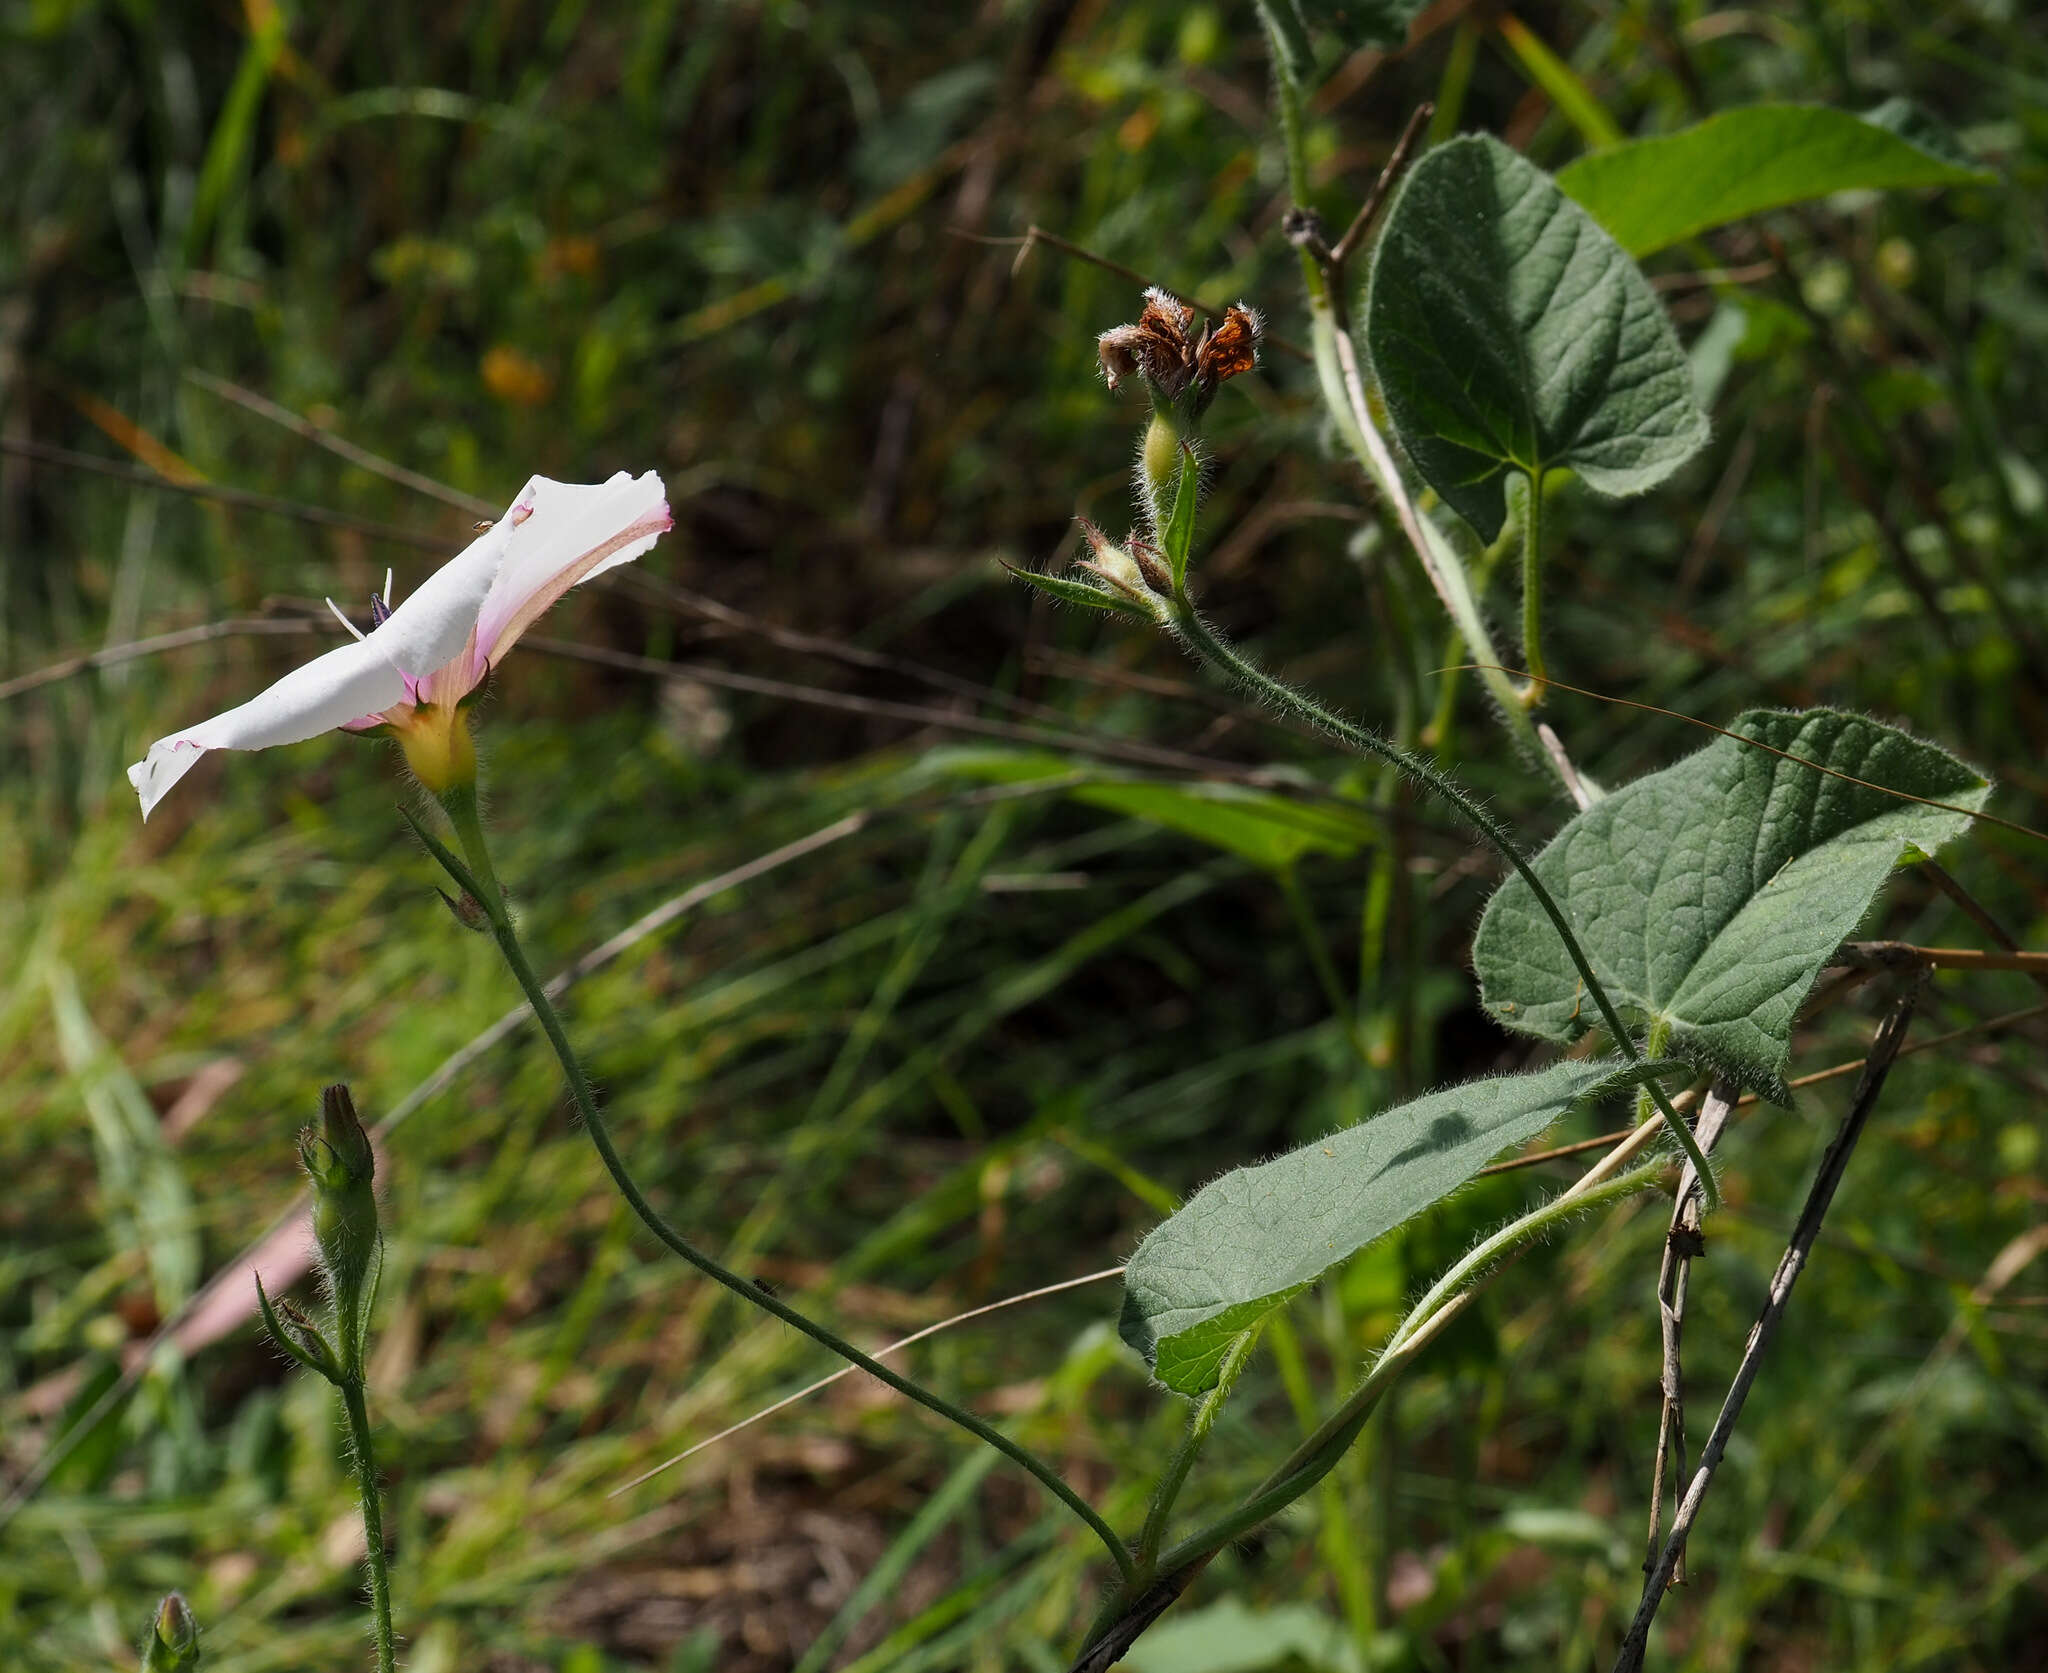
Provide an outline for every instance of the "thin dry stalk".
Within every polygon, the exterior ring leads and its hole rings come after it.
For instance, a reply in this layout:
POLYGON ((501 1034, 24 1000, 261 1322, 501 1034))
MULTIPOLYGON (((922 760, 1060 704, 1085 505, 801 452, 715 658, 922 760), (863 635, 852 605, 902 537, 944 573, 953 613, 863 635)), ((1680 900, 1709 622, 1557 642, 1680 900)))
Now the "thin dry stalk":
MULTIPOLYGON (((1660 1383, 1661 1408, 1650 1501, 1649 1526, 1644 1572, 1652 1571, 1658 1554, 1667 1466, 1674 1481, 1685 1474, 1685 1454, 1682 1358, 1683 1321, 1692 1258, 1702 1251, 1701 1226, 1702 1200, 1697 1176, 1688 1161, 1682 1173, 1663 1250, 1658 1289, 1663 1361, 1660 1383)), ((1702 1153, 1710 1157, 1738 1102, 1738 1090, 1725 1082, 1710 1089, 1693 1128, 1702 1153)), ((1683 1550, 1671 1583, 1682 1584, 1683 1550)))
POLYGON ((1659 1556, 1646 1579, 1639 1606, 1614 1664, 1614 1673, 1641 1673, 1650 1630, 1765 1356, 1777 1332, 1848 1163, 1899 1052, 1925 984, 1925 975, 1907 976, 1897 999, 1877 1030, 1852 1102, 1826 1151, 1735 1374, 1659 1556))

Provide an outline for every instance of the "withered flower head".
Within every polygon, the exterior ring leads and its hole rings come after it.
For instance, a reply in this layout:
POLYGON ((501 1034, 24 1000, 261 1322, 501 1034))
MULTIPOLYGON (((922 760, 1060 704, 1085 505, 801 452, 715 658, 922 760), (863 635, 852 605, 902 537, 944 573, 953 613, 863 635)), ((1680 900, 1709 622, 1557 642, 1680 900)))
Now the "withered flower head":
POLYGON ((1099 338, 1099 354, 1106 381, 1112 390, 1133 373, 1140 374, 1165 402, 1177 402, 1192 386, 1203 405, 1220 383, 1254 367, 1262 324, 1256 313, 1240 304, 1227 309, 1221 322, 1193 335, 1195 309, 1159 287, 1145 291, 1145 305, 1138 321, 1106 331, 1099 338))
POLYGON ((1226 309, 1223 321, 1205 331, 1195 350, 1197 378, 1216 385, 1256 367, 1263 326, 1261 316, 1241 303, 1226 309))
POLYGON ((1112 390, 1135 371, 1171 400, 1179 398, 1194 373, 1194 358, 1189 333, 1195 310, 1163 290, 1154 287, 1145 291, 1145 303, 1139 321, 1101 333, 1098 349, 1106 380, 1112 390))

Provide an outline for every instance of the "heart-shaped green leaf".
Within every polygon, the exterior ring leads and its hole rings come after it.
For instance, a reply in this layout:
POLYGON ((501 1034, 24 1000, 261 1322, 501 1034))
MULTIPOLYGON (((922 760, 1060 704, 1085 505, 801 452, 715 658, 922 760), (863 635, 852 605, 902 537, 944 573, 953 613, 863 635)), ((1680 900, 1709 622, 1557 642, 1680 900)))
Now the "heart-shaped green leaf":
POLYGON ((1444 145, 1420 161, 1401 190, 1375 253, 1365 312, 1371 355, 1398 435, 1424 479, 1490 542, 1505 519, 1504 483, 1511 468, 1538 479, 1549 469, 1570 468, 1594 491, 1616 498, 1639 494, 1665 479, 1706 442, 1709 424, 1695 401, 1688 364, 1661 304, 1625 250, 1543 172, 1490 136, 1471 136, 1444 145))
POLYGON ((1893 100, 1864 116, 1815 105, 1761 104, 1722 112, 1677 133, 1634 141, 1580 158, 1561 170, 1556 181, 1634 256, 1643 257, 1708 229, 1778 207, 1852 189, 1882 190, 1980 183, 1996 177, 1970 162, 1951 137, 1907 100, 1893 100))
POLYGON ((1242 1168, 1214 1180, 1143 1240, 1127 1265, 1120 1334, 1146 1357, 1160 1383, 1187 1395, 1212 1387, 1220 1358, 1237 1334, 1369 1243, 1462 1186, 1496 1154, 1539 1133, 1577 1103, 1640 1080, 1647 1067, 1612 1057, 1593 1062, 1561 1062, 1537 1073, 1484 1079, 1424 1096, 1263 1164, 1242 1168))
MULTIPOLYGON (((1783 1101, 1791 1024, 1819 973, 1868 911, 1893 867, 1909 847, 1930 856, 1969 825, 1967 815, 1905 801, 1871 785, 1975 810, 1990 794, 1982 776, 1937 747, 1864 717, 1821 709, 1797 713, 1756 711, 1739 717, 1732 730, 1860 784, 1725 736, 1687 759, 1609 794, 1566 826, 1533 864, 1566 913, 1610 996, 1625 1014, 1669 1027, 1669 1050, 1783 1101)), ((1486 1008, 1509 1027, 1557 1041, 1572 1041, 1599 1020, 1557 935, 1524 882, 1512 877, 1489 902, 1472 951, 1486 1008)))

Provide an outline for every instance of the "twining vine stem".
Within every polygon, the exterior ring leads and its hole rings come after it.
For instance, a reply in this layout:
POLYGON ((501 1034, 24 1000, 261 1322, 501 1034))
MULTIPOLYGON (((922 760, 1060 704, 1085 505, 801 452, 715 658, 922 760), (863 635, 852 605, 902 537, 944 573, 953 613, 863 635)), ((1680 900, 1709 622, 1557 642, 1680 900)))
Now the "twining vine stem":
MULTIPOLYGON (((1348 1449, 1387 1387, 1443 1322, 1463 1308, 1483 1270, 1566 1216, 1649 1185, 1662 1170, 1654 1163, 1601 1184, 1590 1174, 1574 1191, 1489 1238, 1445 1274, 1412 1313, 1359 1387, 1250 1498, 1221 1520, 1154 1559, 1171 1496, 1228 1387, 1227 1373, 1191 1417, 1188 1436, 1148 1517, 1137 1573, 1091 1632, 1073 1673, 1104 1673, 1179 1595, 1215 1552, 1311 1489, 1348 1449)), ((1491 643, 1456 557, 1419 515, 1371 414, 1355 346, 1348 332, 1342 270, 1427 117, 1422 112, 1411 124, 1372 198, 1333 252, 1313 214, 1299 207, 1288 218, 1288 235, 1299 251, 1310 302, 1319 379, 1336 422, 1390 503, 1416 556, 1459 630, 1476 646, 1491 643)), ((1606 993, 1566 916, 1506 829, 1452 779, 1406 749, 1344 719, 1264 672, 1200 617, 1181 579, 1187 546, 1183 535, 1171 576, 1152 596, 1154 618, 1196 657, 1280 711, 1315 726, 1354 751, 1386 762, 1448 801, 1520 875, 1558 933, 1617 1050, 1647 1069, 1643 1053, 1606 993)), ((1307 180, 1300 91, 1289 74, 1276 20, 1261 0, 1260 13, 1271 41, 1290 186, 1298 206, 1305 200, 1307 180)), ((1540 663, 1540 476, 1532 485, 1524 532, 1527 655, 1540 663)), ((1560 747, 1544 751, 1528 713, 1528 698, 1499 673, 1489 676, 1504 716, 1535 757, 1549 762, 1569 787, 1574 777, 1560 747)), ((1709 1207, 1720 1206, 1711 1168, 1663 1088, 1646 1072, 1643 1088, 1688 1158, 1709 1207)))
MULTIPOLYGON (((1445 773, 1398 745, 1346 720, 1260 669, 1203 619, 1182 590, 1165 625, 1195 655, 1280 710, 1314 724, 1355 751, 1386 760, 1452 805, 1517 872, 1555 928, 1617 1048, 1633 1061, 1643 1060, 1633 1034, 1626 1028, 1563 911, 1504 826, 1445 773)), ((1709 1212, 1719 1209, 1721 1199, 1709 1166, 1688 1128, 1653 1077, 1643 1086, 1698 1174, 1709 1212)))
POLYGON ((521 946, 491 860, 472 788, 448 791, 439 798, 462 845, 468 866, 406 810, 400 813, 448 874, 483 911, 490 933, 540 1023, 564 1071, 574 1104, 608 1173, 635 1214, 663 1244, 709 1278, 863 1370, 887 1386, 976 1436, 1031 1474, 1097 1535, 1127 1586, 1137 1572, 1123 1541, 1100 1515, 1046 1461, 978 1417, 882 1364, 827 1328, 699 1250, 668 1223, 645 1197, 620 1155, 559 1016, 521 946))
MULTIPOLYGON (((1327 244, 1320 220, 1306 205, 1307 173, 1300 112, 1300 92, 1289 76, 1278 32, 1262 1, 1260 8, 1272 50, 1294 210, 1283 221, 1283 231, 1299 252, 1311 314, 1313 355, 1325 405, 1364 469, 1390 506, 1421 568, 1459 634, 1482 662, 1497 662, 1497 656, 1478 652, 1493 643, 1461 560, 1438 529, 1420 513, 1372 416, 1363 372, 1351 333, 1345 264, 1361 244, 1426 129, 1433 106, 1426 104, 1416 110, 1355 219, 1334 248, 1327 244)), ((1527 700, 1502 673, 1482 674, 1505 725, 1529 758, 1555 768, 1553 753, 1545 749, 1529 717, 1527 700)))
POLYGON ((1878 1028, 1850 1106, 1827 1148, 1722 1406, 1701 1453, 1699 1464, 1676 1512, 1661 1553, 1646 1578, 1639 1606, 1614 1665, 1614 1673, 1641 1673, 1650 1629, 1763 1359, 1779 1327, 1848 1162, 1902 1046, 1926 978, 1918 972, 1906 978, 1900 994, 1878 1028))
MULTIPOLYGON (((1652 1474, 1645 1574, 1654 1568, 1660 1545, 1665 1482, 1683 1477, 1685 1466, 1682 1336, 1692 1257, 1699 1250, 1700 1202, 1697 1178, 1688 1166, 1679 1182, 1661 1259, 1657 1294, 1662 1352, 1660 1419, 1652 1474)), ((1703 1151, 1710 1156, 1739 1100, 1738 1089, 1719 1083, 1710 1089, 1695 1124, 1695 1135, 1703 1151)), ((1672 1583, 1682 1583, 1683 1552, 1672 1583)))

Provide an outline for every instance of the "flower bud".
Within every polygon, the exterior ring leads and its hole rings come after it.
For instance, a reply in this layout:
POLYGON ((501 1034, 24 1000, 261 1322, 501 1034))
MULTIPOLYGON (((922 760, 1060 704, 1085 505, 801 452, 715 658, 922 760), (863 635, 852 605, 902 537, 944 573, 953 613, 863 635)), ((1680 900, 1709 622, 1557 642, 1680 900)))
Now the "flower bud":
POLYGON ((1137 539, 1128 547, 1117 545, 1087 518, 1076 518, 1091 549, 1091 557, 1079 565, 1156 619, 1164 595, 1170 588, 1170 580, 1160 568, 1155 555, 1137 539))
POLYGON ((320 1126, 308 1126, 300 1132, 300 1156, 322 1197, 369 1186, 374 1174, 374 1151, 357 1115, 347 1086, 338 1082, 323 1089, 320 1126))
POLYGON ((1160 509, 1169 499, 1180 459, 1181 438, 1179 430, 1170 417, 1170 409, 1156 409, 1144 437, 1140 454, 1140 466, 1143 474, 1146 500, 1153 525, 1157 527, 1161 520, 1160 509))
POLYGON ((280 1350, 306 1368, 339 1385, 345 1380, 337 1357, 318 1324, 287 1299, 271 1300, 259 1274, 255 1279, 260 1315, 267 1331, 280 1350))
POLYGON ((364 1311, 363 1288, 381 1241, 374 1188, 374 1152, 345 1085, 335 1084, 323 1090, 321 1124, 303 1129, 299 1141, 300 1155, 314 1187, 314 1234, 333 1293, 343 1337, 344 1369, 354 1371, 353 1332, 364 1311))
POLYGON ((142 1673, 187 1673, 199 1667, 198 1628, 188 1605, 180 1593, 173 1591, 164 1598, 158 1607, 142 1652, 142 1673))
POLYGON ((489 933, 491 926, 482 903, 466 889, 458 896, 452 896, 437 887, 435 891, 456 921, 463 927, 477 933, 489 933))

